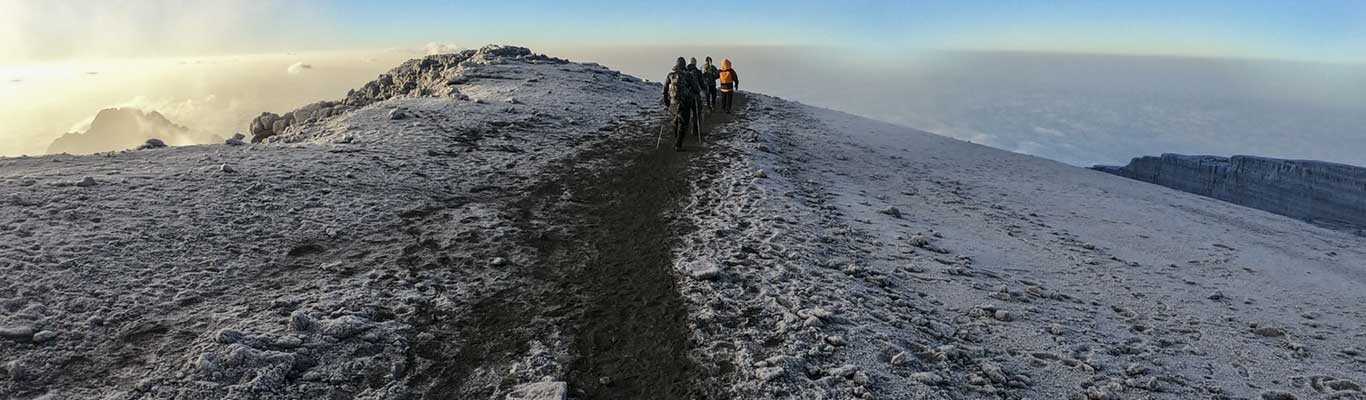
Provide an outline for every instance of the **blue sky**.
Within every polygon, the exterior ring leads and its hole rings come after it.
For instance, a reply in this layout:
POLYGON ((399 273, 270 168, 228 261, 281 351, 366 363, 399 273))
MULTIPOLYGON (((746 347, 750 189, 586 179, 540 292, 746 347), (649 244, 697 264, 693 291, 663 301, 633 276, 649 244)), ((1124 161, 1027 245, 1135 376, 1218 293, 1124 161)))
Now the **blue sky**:
POLYGON ((1165 0, 1123 1, 808 1, 689 2, 696 7, 684 11, 656 2, 618 1, 579 2, 535 1, 478 2, 421 0, 396 5, 359 1, 337 4, 342 23, 359 28, 353 35, 360 41, 403 39, 409 41, 440 39, 477 42, 516 40, 551 46, 598 45, 693 45, 686 42, 729 42, 740 45, 815 45, 887 50, 954 48, 1175 54, 1333 60, 1361 60, 1366 52, 1366 2, 1341 0, 1299 1, 1187 1, 1165 0))
POLYGON ((1167 0, 1121 1, 1030 0, 894 1, 839 1, 783 0, 665 3, 630 1, 534 1, 186 0, 0 0, 0 50, 0 62, 88 57, 213 54, 355 48, 417 47, 432 41, 472 46, 495 42, 541 47, 762 45, 767 46, 829 46, 878 51, 909 51, 921 49, 981 49, 1228 56, 1343 62, 1366 62, 1366 2, 1343 0, 1286 1, 1230 0, 1185 1, 1167 0))

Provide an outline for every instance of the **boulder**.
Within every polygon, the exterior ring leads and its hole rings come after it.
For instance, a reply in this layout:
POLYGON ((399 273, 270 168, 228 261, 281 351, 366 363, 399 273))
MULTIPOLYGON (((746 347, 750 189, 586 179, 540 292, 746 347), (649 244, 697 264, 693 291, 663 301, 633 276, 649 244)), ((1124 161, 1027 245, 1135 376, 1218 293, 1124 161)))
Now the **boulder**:
POLYGON ((515 388, 506 396, 506 400, 564 400, 567 396, 567 383, 560 381, 545 381, 521 385, 515 388))
POLYGON ((33 326, 23 325, 18 325, 16 326, 0 326, 0 338, 17 341, 28 341, 35 335, 37 331, 33 326))
POLYGON ((168 147, 165 142, 160 139, 156 138, 151 138, 137 148, 137 150, 143 150, 163 148, 168 147))
POLYGON ((911 381, 927 385, 939 385, 945 382, 945 379, 941 376, 932 372, 918 372, 910 375, 910 379, 911 381))
POLYGON ((258 143, 266 138, 274 135, 277 133, 274 128, 276 122, 281 118, 273 113, 266 112, 253 119, 250 129, 252 136, 251 143, 258 143))
POLYGON ((253 119, 251 126, 251 132, 253 136, 256 136, 269 133, 272 129, 273 124, 275 120, 279 119, 279 116, 273 113, 265 112, 253 119))
POLYGON ((44 330, 34 334, 32 337, 33 342, 41 343, 49 341, 56 338, 58 335, 58 333, 53 331, 48 330, 44 330))

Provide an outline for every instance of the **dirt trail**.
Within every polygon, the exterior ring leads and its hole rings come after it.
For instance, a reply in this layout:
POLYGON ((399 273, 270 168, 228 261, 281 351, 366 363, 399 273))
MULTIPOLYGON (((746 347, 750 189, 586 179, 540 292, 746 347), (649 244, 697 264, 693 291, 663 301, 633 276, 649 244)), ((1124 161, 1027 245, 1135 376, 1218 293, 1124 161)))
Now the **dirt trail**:
MULTIPOLYGON (((653 148, 657 126, 614 145, 603 146, 564 166, 559 193, 565 193, 569 201, 560 201, 554 216, 559 225, 571 227, 565 232, 544 238, 548 270, 555 285, 544 305, 552 316, 556 310, 565 310, 564 331, 574 338, 571 349, 576 358, 568 370, 568 381, 576 399, 689 399, 699 397, 697 366, 687 355, 688 344, 687 309, 675 285, 672 250, 677 230, 688 229, 673 221, 668 213, 677 208, 690 189, 685 171, 688 161, 701 150, 689 136, 685 152, 675 152, 668 144, 653 148)), ((712 114, 704 126, 708 132, 734 119, 736 115, 712 114)), ((744 109, 741 99, 735 109, 744 109)))
MULTIPOLYGON (((618 134, 573 158, 550 165, 537 184, 509 201, 503 212, 521 233, 515 241, 536 251, 533 262, 505 265, 514 284, 501 285, 482 295, 468 312, 444 313, 434 309, 422 309, 414 326, 432 337, 418 341, 408 359, 433 361, 410 377, 408 384, 422 388, 424 399, 495 397, 530 377, 506 375, 506 368, 524 361, 533 341, 552 342, 563 335, 573 339, 566 349, 573 361, 548 373, 567 379, 573 399, 701 399, 700 370, 688 356, 689 340, 686 305, 675 286, 673 249, 680 232, 691 229, 670 217, 692 189, 686 172, 690 161, 706 148, 689 135, 683 152, 674 152, 670 132, 665 132, 665 144, 654 148, 660 124, 628 123, 618 128, 618 134)), ((422 230, 449 228, 450 223, 433 210, 403 229, 422 230)), ((739 116, 716 113, 703 124, 707 133, 739 116)), ((424 253, 421 243, 413 244, 412 254, 424 253)), ((737 99, 736 110, 744 110, 744 97, 737 99)), ((427 254, 427 258, 440 259, 440 254, 427 254)), ((663 122, 663 114, 651 119, 663 122)))

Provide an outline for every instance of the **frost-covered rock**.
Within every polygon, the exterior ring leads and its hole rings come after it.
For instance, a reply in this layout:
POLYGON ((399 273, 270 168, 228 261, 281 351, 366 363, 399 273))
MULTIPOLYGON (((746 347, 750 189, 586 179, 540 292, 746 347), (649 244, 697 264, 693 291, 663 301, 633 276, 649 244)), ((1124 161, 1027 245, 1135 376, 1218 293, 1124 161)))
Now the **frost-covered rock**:
POLYGON ((250 132, 252 135, 251 143, 256 143, 260 142, 267 138, 276 134, 274 123, 281 118, 277 115, 269 112, 264 112, 255 118, 250 122, 250 132))
POLYGON ((939 385, 945 382, 945 379, 940 375, 933 372, 918 372, 910 375, 909 378, 911 381, 927 385, 939 385))
POLYGON ((568 392, 567 383, 560 381, 546 381, 544 382, 537 382, 521 385, 515 388, 506 396, 506 400, 565 400, 568 392))
POLYGON ((29 372, 25 364, 17 360, 11 360, 0 365, 7 374, 7 378, 14 382, 23 382, 29 378, 29 372))
POLYGON ((695 279, 704 280, 713 280, 718 278, 722 273, 720 266, 712 262, 707 262, 703 261, 684 266, 687 270, 688 275, 695 279))
POLYGON ((352 315, 347 315, 338 318, 320 321, 319 326, 319 330, 322 334, 342 339, 350 338, 359 334, 370 328, 370 324, 362 318, 352 315))
POLYGON ((0 338, 17 341, 26 341, 31 339, 38 332, 32 325, 13 325, 11 326, 0 326, 0 338))
POLYGON ((58 337, 58 333, 50 330, 44 330, 36 333, 32 335, 32 340, 37 343, 41 343, 49 341, 58 337))
POLYGON ((299 310, 291 312, 287 326, 290 332, 303 333, 313 332, 318 326, 317 322, 308 314, 305 311, 299 310))
POLYGON ((164 148, 167 147, 166 143, 160 139, 156 138, 152 138, 145 141, 146 142, 138 147, 137 146, 137 150, 143 150, 164 148))
POLYGON ((244 338, 244 334, 238 330, 230 329, 223 329, 218 331, 215 337, 217 342, 225 344, 231 344, 240 342, 244 338))
POLYGON ((783 376, 785 372, 785 368, 776 366, 772 367, 759 368, 755 370, 755 376, 761 381, 765 382, 774 380, 783 376))
POLYGON ((286 349, 291 349, 296 348, 302 345, 304 341, 301 337, 293 335, 288 335, 277 339, 275 342, 275 345, 286 349))
POLYGON ((260 393, 268 393, 277 392, 284 388, 290 374, 300 368, 307 366, 307 361, 294 353, 254 349, 242 344, 231 344, 224 350, 204 353, 197 358, 193 364, 193 370, 196 375, 204 379, 223 384, 240 387, 251 392, 260 393))

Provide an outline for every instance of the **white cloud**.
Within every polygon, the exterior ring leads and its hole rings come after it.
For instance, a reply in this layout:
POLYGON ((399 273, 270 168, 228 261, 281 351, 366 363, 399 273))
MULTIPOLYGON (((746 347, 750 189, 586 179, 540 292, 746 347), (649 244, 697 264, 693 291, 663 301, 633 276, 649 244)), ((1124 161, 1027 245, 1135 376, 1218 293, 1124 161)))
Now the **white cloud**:
POLYGON ((461 46, 450 43, 429 42, 424 46, 425 52, 428 55, 453 53, 465 49, 461 46))
POLYGON ((287 68, 287 72, 292 75, 298 75, 302 73, 306 70, 312 69, 314 67, 312 65, 301 62, 297 62, 292 64, 287 68))

